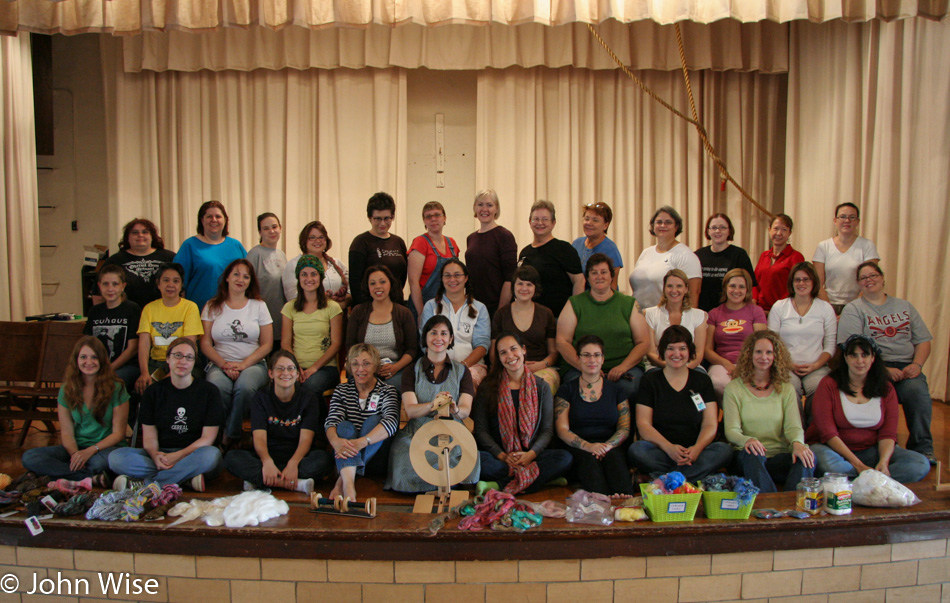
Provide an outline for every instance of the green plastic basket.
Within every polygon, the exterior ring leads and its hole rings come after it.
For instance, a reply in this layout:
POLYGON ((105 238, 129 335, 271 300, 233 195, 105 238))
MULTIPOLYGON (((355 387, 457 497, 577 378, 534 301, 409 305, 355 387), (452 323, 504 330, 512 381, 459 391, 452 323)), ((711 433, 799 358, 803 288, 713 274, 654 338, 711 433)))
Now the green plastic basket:
POLYGON ((736 492, 705 491, 702 494, 703 507, 706 517, 712 519, 736 519, 745 520, 749 518, 754 505, 755 497, 747 504, 743 505, 738 502, 736 492))
POLYGON ((672 494, 660 495, 652 494, 653 483, 644 483, 640 485, 644 508, 653 522, 693 521, 702 496, 701 492, 689 494, 672 494))

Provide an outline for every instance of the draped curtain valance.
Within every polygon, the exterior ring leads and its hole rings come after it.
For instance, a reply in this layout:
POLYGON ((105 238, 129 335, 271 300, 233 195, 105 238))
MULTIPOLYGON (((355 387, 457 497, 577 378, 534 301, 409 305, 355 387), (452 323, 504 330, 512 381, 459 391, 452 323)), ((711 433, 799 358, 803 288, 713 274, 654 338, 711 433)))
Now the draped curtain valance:
POLYGON ((652 21, 659 24, 689 21, 706 24, 726 19, 742 22, 806 20, 820 22, 840 19, 848 21, 891 20, 918 16, 936 19, 946 17, 948 0, 666 0, 655 2, 640 0, 218 0, 5 0, 0 3, 0 32, 27 31, 49 33, 107 32, 122 35, 171 30, 206 31, 220 28, 261 26, 272 30, 294 25, 306 28, 389 26, 412 24, 430 26, 453 24, 474 25, 500 24, 515 25, 532 23, 547 26, 587 23, 652 21))
MULTIPOLYGON (((433 28, 412 24, 393 28, 375 24, 365 29, 335 28, 312 30, 294 26, 275 31, 263 27, 219 29, 203 33, 153 32, 122 38, 124 67, 126 72, 172 71, 280 69, 389 68, 470 69, 521 67, 576 67, 592 69, 617 69, 616 65, 583 23, 551 27, 534 24, 511 26, 492 23, 485 27, 454 25, 433 28)), ((682 29, 687 65, 694 70, 784 72, 788 71, 788 24, 765 22, 743 24, 731 19, 705 25, 684 22, 682 29)), ((682 68, 673 26, 646 21, 624 24, 609 20, 596 28, 621 60, 633 69, 676 70, 682 68)))

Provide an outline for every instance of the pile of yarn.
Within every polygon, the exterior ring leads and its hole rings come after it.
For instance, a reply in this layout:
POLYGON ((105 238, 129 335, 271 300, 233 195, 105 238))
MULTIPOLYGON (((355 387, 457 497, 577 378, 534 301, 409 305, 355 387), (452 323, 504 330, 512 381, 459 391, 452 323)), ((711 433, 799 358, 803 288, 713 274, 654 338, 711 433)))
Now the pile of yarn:
POLYGON ((653 489, 652 493, 661 495, 672 494, 687 494, 698 493, 702 491, 686 481, 685 476, 680 472, 674 471, 660 476, 652 482, 653 489))
POLYGON ((736 492, 736 497, 741 505, 745 505, 751 503, 759 492, 759 488, 750 480, 736 476, 728 476, 722 473, 707 476, 702 480, 701 485, 705 491, 726 492, 736 492))
POLYGON ((533 512, 529 506, 516 500, 512 494, 492 489, 461 508, 459 512, 463 517, 459 524, 459 529, 463 530, 478 531, 487 527, 493 530, 511 530, 522 532, 542 524, 542 515, 533 512))

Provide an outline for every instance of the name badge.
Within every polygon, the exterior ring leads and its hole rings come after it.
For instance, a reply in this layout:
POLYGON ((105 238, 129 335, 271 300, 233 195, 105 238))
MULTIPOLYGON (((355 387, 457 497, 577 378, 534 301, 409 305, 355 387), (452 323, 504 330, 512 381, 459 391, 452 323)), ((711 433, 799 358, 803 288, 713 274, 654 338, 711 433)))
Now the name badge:
POLYGON ((691 391, 691 398, 693 402, 696 407, 697 411, 705 411, 706 405, 700 394, 691 391))
POLYGON ((367 411, 376 411, 378 407, 380 397, 378 393, 373 393, 370 397, 367 404, 367 411))

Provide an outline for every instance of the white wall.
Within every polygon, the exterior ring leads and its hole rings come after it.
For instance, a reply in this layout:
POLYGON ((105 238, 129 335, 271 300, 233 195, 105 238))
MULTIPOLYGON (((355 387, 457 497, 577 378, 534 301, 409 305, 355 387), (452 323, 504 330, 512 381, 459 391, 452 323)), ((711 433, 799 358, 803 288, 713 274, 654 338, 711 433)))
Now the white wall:
POLYGON ((58 287, 44 285, 43 312, 61 312, 82 313, 80 272, 84 245, 105 244, 115 253, 118 233, 108 233, 107 175, 102 80, 97 35, 57 36, 53 37, 54 138, 54 155, 37 157, 38 167, 54 168, 38 171, 38 189, 39 205, 53 205, 56 209, 41 209, 39 213, 39 231, 41 245, 56 245, 55 249, 41 247, 41 270, 43 283, 59 283, 58 287), (77 220, 78 230, 72 232, 70 223, 77 220))
POLYGON ((477 224, 472 209, 475 193, 476 87, 476 73, 472 71, 434 71, 420 69, 408 71, 408 149, 407 200, 397 200, 399 212, 408 220, 409 244, 414 237, 425 233, 420 210, 426 201, 440 201, 446 209, 447 221, 444 233, 455 239, 464 250, 466 237, 475 230, 477 224), (444 115, 445 188, 436 188, 436 116, 439 112, 444 115))

